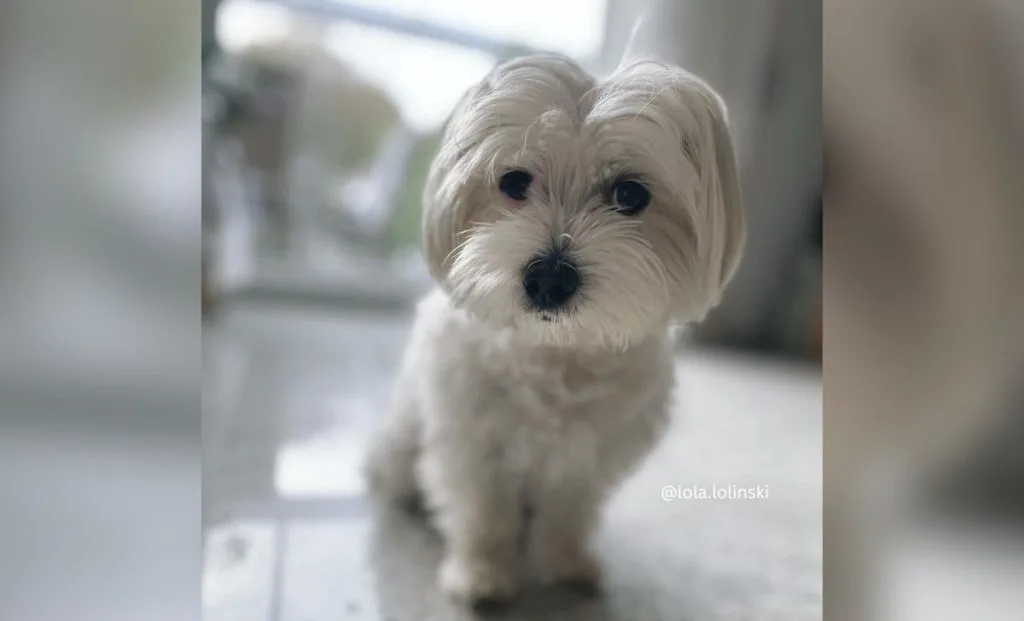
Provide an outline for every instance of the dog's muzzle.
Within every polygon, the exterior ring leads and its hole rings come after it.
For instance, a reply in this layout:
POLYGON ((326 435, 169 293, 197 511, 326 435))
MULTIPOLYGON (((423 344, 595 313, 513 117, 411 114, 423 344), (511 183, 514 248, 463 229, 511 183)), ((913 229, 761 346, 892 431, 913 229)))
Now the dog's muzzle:
POLYGON ((546 255, 536 257, 528 262, 524 270, 523 285, 526 296, 530 303, 538 311, 553 311, 563 308, 580 289, 581 279, 576 265, 560 251, 552 251, 546 255))

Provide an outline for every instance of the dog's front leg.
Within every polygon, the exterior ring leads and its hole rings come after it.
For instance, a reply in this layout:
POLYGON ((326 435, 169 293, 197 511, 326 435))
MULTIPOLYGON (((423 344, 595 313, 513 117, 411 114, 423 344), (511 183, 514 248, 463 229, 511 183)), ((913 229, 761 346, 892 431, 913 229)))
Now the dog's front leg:
POLYGON ((446 555, 440 570, 440 587, 448 594, 478 607, 505 603, 515 595, 519 560, 519 543, 523 521, 520 503, 520 490, 515 478, 504 471, 501 460, 492 447, 463 440, 450 443, 427 443, 431 450, 423 455, 422 469, 436 512, 435 521, 445 539, 446 555))
POLYGON ((594 482, 582 476, 575 480, 565 480, 545 486, 538 495, 529 538, 533 558, 543 581, 548 583, 565 586, 587 594, 595 594, 599 591, 601 574, 599 565, 589 550, 589 540, 598 523, 601 495, 594 482))

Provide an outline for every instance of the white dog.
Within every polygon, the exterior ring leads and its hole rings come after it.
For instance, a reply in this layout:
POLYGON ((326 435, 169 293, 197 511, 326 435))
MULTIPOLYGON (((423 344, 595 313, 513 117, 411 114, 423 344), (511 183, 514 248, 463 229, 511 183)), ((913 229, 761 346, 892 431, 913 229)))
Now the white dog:
POLYGON ((440 287, 423 301, 400 374, 394 407, 371 449, 366 469, 375 492, 396 501, 423 500, 447 544, 439 581, 446 593, 478 605, 506 601, 516 593, 520 555, 529 554, 543 581, 592 589, 599 587, 599 568, 587 548, 603 499, 653 447, 667 424, 675 377, 670 326, 699 320, 716 305, 740 258, 745 229, 733 151, 721 100, 704 82, 678 68, 652 62, 631 64, 600 83, 567 58, 540 54, 501 64, 463 98, 449 123, 424 191, 423 241, 430 272, 440 287))

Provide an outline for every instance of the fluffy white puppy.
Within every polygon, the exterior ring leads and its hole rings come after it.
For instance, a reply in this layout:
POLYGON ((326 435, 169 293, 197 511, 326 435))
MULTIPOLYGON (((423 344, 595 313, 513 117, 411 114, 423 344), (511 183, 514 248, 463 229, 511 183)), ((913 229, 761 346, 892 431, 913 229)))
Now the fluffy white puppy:
POLYGON ((704 82, 681 69, 652 62, 631 64, 600 83, 567 58, 540 54, 501 64, 462 99, 447 127, 423 195, 423 241, 430 272, 440 287, 423 301, 400 374, 393 408, 371 449, 367 465, 372 488, 395 501, 422 500, 447 543, 439 581, 447 593, 475 604, 501 602, 515 595, 521 556, 530 558, 543 581, 593 589, 599 585, 599 568, 587 548, 603 499, 653 447, 667 424, 674 379, 670 326, 699 320, 716 305, 741 256, 745 230, 733 152, 721 100, 704 82))

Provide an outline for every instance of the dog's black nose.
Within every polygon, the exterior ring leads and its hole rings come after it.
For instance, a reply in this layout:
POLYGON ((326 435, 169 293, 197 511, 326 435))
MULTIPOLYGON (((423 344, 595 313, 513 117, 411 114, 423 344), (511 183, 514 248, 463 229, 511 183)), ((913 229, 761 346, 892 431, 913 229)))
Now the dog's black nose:
POLYGON ((524 274, 523 285, 527 296, 538 309, 546 311, 554 310, 565 305, 579 288, 581 280, 576 267, 567 259, 558 252, 544 257, 537 257, 527 264, 524 274))

